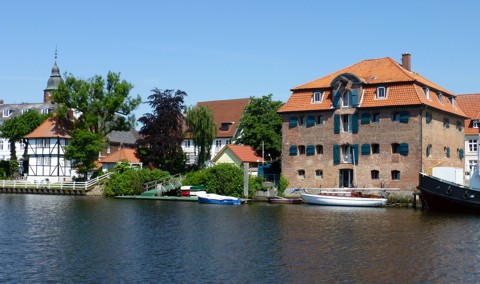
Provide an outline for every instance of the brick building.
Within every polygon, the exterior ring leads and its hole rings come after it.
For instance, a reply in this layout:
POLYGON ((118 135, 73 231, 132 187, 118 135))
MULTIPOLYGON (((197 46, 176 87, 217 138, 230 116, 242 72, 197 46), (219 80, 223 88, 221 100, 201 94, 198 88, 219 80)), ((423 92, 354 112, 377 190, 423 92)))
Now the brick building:
POLYGON ((463 167, 464 159, 464 132, 463 125, 466 115, 456 104, 456 95, 410 70, 410 54, 402 54, 402 65, 388 57, 379 59, 365 60, 321 78, 299 86, 292 89, 292 95, 279 112, 282 116, 282 172, 289 182, 289 188, 300 187, 312 188, 327 187, 360 187, 372 188, 385 187, 412 190, 418 185, 418 172, 428 170, 435 165, 463 167))

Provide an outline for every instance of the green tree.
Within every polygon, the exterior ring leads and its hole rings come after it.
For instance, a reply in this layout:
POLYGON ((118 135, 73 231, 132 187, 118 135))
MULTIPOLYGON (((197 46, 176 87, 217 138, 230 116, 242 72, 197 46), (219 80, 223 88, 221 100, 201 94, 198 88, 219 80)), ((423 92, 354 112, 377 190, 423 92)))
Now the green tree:
POLYGON ((192 134, 192 138, 196 152, 198 148, 198 159, 197 164, 200 169, 205 166, 205 162, 210 159, 211 148, 216 134, 216 126, 212 112, 205 106, 200 106, 193 108, 187 108, 186 115, 186 123, 188 127, 188 131, 192 134))
POLYGON ((178 172, 179 168, 179 163, 185 165, 185 156, 181 148, 181 143, 183 139, 183 117, 182 113, 184 98, 187 94, 183 91, 179 90, 161 90, 156 88, 152 90, 153 94, 148 97, 148 103, 153 109, 153 113, 146 113, 137 120, 143 125, 138 133, 143 137, 137 141, 137 152, 142 162, 152 168, 159 168, 167 171, 173 174, 178 172))
POLYGON ((56 112, 58 117, 66 117, 69 110, 73 110, 78 116, 75 121, 75 128, 85 129, 104 137, 112 131, 127 131, 133 128, 135 124, 135 118, 132 112, 141 102, 141 96, 131 97, 129 94, 134 85, 120 79, 120 73, 108 72, 106 82, 101 76, 97 75, 87 80, 78 79, 71 75, 66 75, 65 81, 60 83, 58 89, 53 92, 53 101, 58 104, 56 112))
POLYGON ((66 149, 65 158, 75 161, 72 163, 77 170, 81 175, 83 173, 85 180, 88 172, 96 167, 96 162, 98 159, 98 152, 102 149, 103 145, 102 140, 100 134, 94 133, 84 129, 74 129, 72 132, 72 137, 66 149))
POLYGON ((259 98, 252 97, 250 103, 246 108, 243 117, 241 118, 238 130, 242 134, 234 141, 237 143, 251 146, 260 154, 264 149, 265 158, 269 158, 273 160, 277 159, 281 154, 281 142, 282 118, 277 112, 283 104, 281 101, 272 101, 272 93, 259 98))

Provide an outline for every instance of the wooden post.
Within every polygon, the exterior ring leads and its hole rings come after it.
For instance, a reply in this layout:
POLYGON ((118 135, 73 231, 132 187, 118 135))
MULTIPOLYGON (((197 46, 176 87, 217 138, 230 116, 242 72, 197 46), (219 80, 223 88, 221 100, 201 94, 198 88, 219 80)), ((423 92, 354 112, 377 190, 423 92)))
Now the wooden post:
POLYGON ((244 197, 247 198, 248 198, 248 194, 249 176, 249 164, 250 163, 246 162, 244 164, 244 197))

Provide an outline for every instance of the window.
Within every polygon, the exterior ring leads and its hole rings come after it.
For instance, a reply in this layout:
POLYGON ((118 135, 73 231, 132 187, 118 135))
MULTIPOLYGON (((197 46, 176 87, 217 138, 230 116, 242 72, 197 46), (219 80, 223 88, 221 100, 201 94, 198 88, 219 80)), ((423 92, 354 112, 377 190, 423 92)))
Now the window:
POLYGON ((342 145, 342 162, 345 163, 352 163, 352 149, 351 145, 347 145, 342 145))
POLYGON ((478 144, 476 139, 470 139, 468 143, 470 153, 471 152, 476 152, 477 150, 477 146, 478 144))
POLYGON ((342 118, 343 132, 352 132, 352 124, 351 115, 342 115, 342 118))
POLYGON ((397 122, 401 121, 400 120, 400 113, 398 112, 394 112, 396 113, 393 113, 392 117, 392 121, 397 122))
POLYGON ((477 167, 477 165, 478 161, 476 160, 469 160, 469 165, 468 163, 470 173, 472 173, 473 172, 475 167, 477 167))
POLYGON ((37 148, 48 148, 50 147, 49 142, 51 141, 47 138, 48 139, 37 139, 37 148))
POLYGON ((457 120, 456 128, 458 131, 462 131, 463 130, 463 126, 461 121, 457 120))
POLYGON ((51 161, 50 157, 46 156, 47 157, 44 157, 43 165, 45 166, 49 166, 51 165, 51 161))
POLYGON ((299 126, 300 125, 304 125, 305 123, 305 116, 300 116, 299 126))
POLYGON ((430 99, 429 90, 429 88, 427 87, 425 87, 424 90, 425 95, 428 100, 430 99))
POLYGON ((216 147, 218 148, 222 147, 222 140, 218 140, 220 139, 216 140, 216 147))
POLYGON ((400 171, 394 170, 390 172, 392 173, 391 174, 392 180, 400 180, 400 171))
POLYGON ((298 117, 296 116, 291 116, 289 122, 289 127, 296 127, 298 124, 298 117))
POLYGON ((352 93, 351 91, 347 91, 343 93, 342 100, 342 106, 345 107, 351 107, 352 105, 352 93))
POLYGON ((448 147, 444 147, 445 156, 448 158, 450 158, 450 148, 448 147))
POLYGON ((372 118, 372 122, 375 123, 379 123, 380 121, 380 113, 374 113, 372 118))
POLYGON ((229 139, 228 138, 225 142, 226 146, 228 144, 231 144, 231 140, 229 139))
POLYGON ((316 121, 314 116, 313 115, 309 115, 307 116, 306 127, 310 127, 314 126, 316 121))
POLYGON ((299 145, 298 147, 298 151, 300 155, 305 155, 306 150, 304 145, 299 145))
POLYGON ((305 170, 301 169, 302 170, 298 170, 297 173, 297 177, 301 179, 304 179, 305 177, 305 170))
POLYGON ((455 98, 454 97, 450 97, 449 100, 453 108, 455 108, 455 98))
POLYGON ((184 140, 184 147, 186 148, 190 148, 191 143, 189 139, 185 139, 187 140, 184 140))
POLYGON ((443 98, 443 97, 442 93, 438 93, 438 99, 440 103, 440 104, 444 105, 443 98))
POLYGON ((431 150, 432 146, 430 143, 429 145, 427 145, 426 151, 426 155, 428 158, 431 154, 431 150))
POLYGON ((317 120, 317 124, 319 125, 323 124, 324 120, 324 119, 323 115, 318 115, 317 120))
POLYGON ((371 173, 371 179, 378 180, 379 178, 379 171, 377 170, 372 170, 371 173))
POLYGON ((478 122, 480 121, 476 120, 472 120, 472 128, 480 128, 478 127, 479 123, 478 122))
POLYGON ((371 148, 372 154, 378 154, 380 153, 380 149, 379 144, 374 144, 376 143, 372 144, 371 143, 371 148))
POLYGON ((21 114, 24 114, 30 110, 28 109, 21 109, 21 114))
POLYGON ((219 130, 223 131, 227 131, 229 130, 231 125, 233 124, 229 122, 222 122, 221 125, 221 129, 219 130))
POLYGON ((0 139, 0 150, 3 150, 4 148, 4 140, 2 139, 0 139))
POLYGON ((400 145, 398 143, 394 143, 392 144, 391 145, 392 149, 392 153, 395 154, 399 154, 400 152, 400 145))
POLYGON ((361 124, 364 125, 369 124, 371 119, 371 114, 367 112, 366 113, 362 113, 361 116, 361 124))
POLYGON ((321 103, 323 99, 323 93, 321 92, 314 92, 313 95, 313 102, 316 103, 321 103))
POLYGON ((109 154, 111 153, 111 146, 112 145, 108 144, 107 145, 106 153, 109 154))
POLYGON ((41 114, 49 114, 51 111, 51 109, 49 108, 42 108, 41 110, 41 114))
POLYGON ((432 114, 430 112, 426 112, 425 115, 427 125, 428 124, 430 124, 432 118, 432 114))
POLYGON ((377 99, 382 99, 386 98, 386 91, 385 87, 378 87, 377 90, 377 99))
POLYGON ((323 179, 323 171, 318 169, 316 170, 315 171, 315 175, 316 179, 323 179))
POLYGON ((12 114, 12 110, 7 108, 5 109, 3 109, 3 117, 8 117, 12 114))
POLYGON ((450 123, 449 118, 444 118, 444 127, 448 129, 450 127, 450 123))
POLYGON ((319 155, 323 154, 323 145, 317 145, 315 146, 317 155, 319 155))

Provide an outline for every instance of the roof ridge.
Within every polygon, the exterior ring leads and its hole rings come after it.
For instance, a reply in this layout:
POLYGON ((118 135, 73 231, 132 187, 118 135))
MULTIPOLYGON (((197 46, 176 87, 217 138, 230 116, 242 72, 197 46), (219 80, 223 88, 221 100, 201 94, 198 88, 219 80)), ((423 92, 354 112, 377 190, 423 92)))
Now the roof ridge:
POLYGON ((392 58, 388 56, 386 57, 385 58, 389 60, 403 73, 408 77, 409 77, 414 81, 416 81, 416 77, 412 74, 418 74, 418 73, 411 71, 409 71, 403 67, 400 63, 396 61, 392 58))

